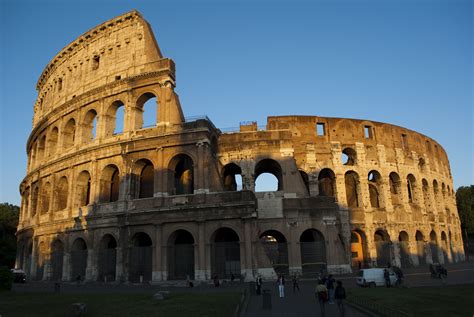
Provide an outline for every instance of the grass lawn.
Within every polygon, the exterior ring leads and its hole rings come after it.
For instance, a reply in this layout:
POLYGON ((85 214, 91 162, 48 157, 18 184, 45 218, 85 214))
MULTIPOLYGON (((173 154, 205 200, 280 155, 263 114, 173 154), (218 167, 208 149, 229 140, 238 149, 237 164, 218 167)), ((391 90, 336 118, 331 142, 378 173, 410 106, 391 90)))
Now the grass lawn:
POLYGON ((405 288, 386 288, 382 287, 372 288, 356 288, 348 290, 347 300, 383 316, 473 316, 474 312, 474 285, 457 285, 452 286, 405 288))
POLYGON ((167 300, 154 300, 151 294, 128 294, 124 293, 116 294, 65 294, 0 292, 0 315, 5 317, 14 316, 67 316, 72 303, 79 302, 87 303, 88 309, 88 316, 169 316, 177 317, 182 316, 231 316, 240 300, 241 293, 212 293, 172 294, 167 300))

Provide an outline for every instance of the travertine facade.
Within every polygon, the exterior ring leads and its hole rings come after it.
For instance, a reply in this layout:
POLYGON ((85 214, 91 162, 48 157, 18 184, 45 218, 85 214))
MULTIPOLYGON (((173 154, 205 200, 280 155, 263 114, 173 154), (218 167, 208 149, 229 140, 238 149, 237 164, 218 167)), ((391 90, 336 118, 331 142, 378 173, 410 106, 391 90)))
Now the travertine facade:
POLYGON ((38 96, 35 106, 33 129, 27 143, 29 159, 27 174, 20 187, 22 203, 19 227, 17 266, 24 268, 31 278, 73 280, 79 277, 92 281, 156 281, 184 279, 207 280, 214 276, 227 279, 233 274, 249 281, 258 273, 273 277, 276 272, 316 274, 325 269, 331 272, 346 272, 359 265, 395 265, 408 266, 434 262, 461 261, 464 255, 449 163, 445 152, 436 141, 408 129, 379 122, 311 116, 269 117, 265 129, 258 129, 257 124, 242 124, 239 131, 224 134, 206 117, 189 120, 184 118, 175 88, 175 72, 173 60, 162 57, 150 27, 140 14, 134 11, 106 22, 89 31, 64 48, 46 67, 37 84, 38 96), (255 180, 264 173, 273 174, 279 182, 274 192, 255 192, 255 180), (144 118, 150 119, 150 112, 155 120, 152 126, 144 127, 144 118))

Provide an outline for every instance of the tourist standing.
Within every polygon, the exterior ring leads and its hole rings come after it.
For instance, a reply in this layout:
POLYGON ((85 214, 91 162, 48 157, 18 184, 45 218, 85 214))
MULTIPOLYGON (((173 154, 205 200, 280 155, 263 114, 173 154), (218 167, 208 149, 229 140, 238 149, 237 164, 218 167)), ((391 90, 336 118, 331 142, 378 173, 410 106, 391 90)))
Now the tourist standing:
POLYGON ((294 294, 297 288, 298 292, 300 292, 299 283, 298 275, 295 273, 292 280, 293 284, 293 292, 294 294))
POLYGON ((384 269, 384 276, 386 287, 389 288, 391 286, 390 277, 389 271, 386 269, 384 269))
POLYGON ((342 281, 338 280, 337 283, 337 285, 335 289, 335 298, 340 315, 340 316, 344 317, 345 316, 345 312, 344 301, 346 298, 346 293, 344 288, 342 285, 342 281))
POLYGON ((334 297, 335 285, 334 285, 336 281, 335 280, 333 277, 333 275, 329 275, 326 281, 326 286, 328 290, 329 302, 329 304, 334 304, 334 297))
POLYGON ((261 295, 262 280, 261 275, 258 275, 256 281, 256 293, 257 295, 261 295))
POLYGON ((284 298, 284 293, 285 281, 283 273, 281 273, 278 278, 277 283, 279 292, 279 296, 280 298, 284 298))
POLYGON ((325 304, 328 298, 328 291, 323 281, 321 280, 319 280, 315 290, 315 295, 318 301, 320 306, 321 316, 325 316, 325 304))

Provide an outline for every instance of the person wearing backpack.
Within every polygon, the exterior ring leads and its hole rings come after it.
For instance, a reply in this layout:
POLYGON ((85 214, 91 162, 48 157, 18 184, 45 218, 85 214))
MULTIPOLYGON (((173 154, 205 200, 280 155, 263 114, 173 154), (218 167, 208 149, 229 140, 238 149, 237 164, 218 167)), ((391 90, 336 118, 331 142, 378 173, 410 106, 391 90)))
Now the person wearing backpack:
POLYGON ((315 295, 318 300, 321 312, 321 316, 325 316, 325 304, 328 300, 328 290, 325 285, 323 281, 319 280, 315 290, 315 295))
POLYGON ((342 281, 338 280, 337 283, 337 285, 335 289, 335 297, 340 316, 344 317, 345 316, 345 312, 344 301, 346 298, 346 293, 344 288, 342 285, 342 281))
POLYGON ((328 290, 329 300, 329 304, 334 304, 334 293, 335 285, 334 285, 336 281, 335 280, 332 275, 329 275, 326 281, 326 286, 328 290))

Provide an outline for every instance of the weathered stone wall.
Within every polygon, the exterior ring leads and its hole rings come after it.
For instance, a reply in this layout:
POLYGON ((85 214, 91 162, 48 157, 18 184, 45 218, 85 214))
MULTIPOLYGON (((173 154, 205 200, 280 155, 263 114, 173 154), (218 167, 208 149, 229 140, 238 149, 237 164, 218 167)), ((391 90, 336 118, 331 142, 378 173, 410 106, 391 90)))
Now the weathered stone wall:
POLYGON ((227 278, 234 274, 248 280, 260 273, 269 278, 280 272, 312 276, 323 271, 347 272, 360 261, 367 265, 383 265, 387 262, 404 266, 426 263, 464 260, 462 241, 448 159, 442 147, 433 140, 413 131, 388 124, 368 121, 307 116, 268 117, 266 129, 258 130, 256 124, 242 125, 239 132, 223 133, 206 117, 185 121, 176 92, 174 62, 162 56, 149 26, 139 13, 133 11, 104 23, 89 31, 67 46, 48 64, 38 82, 33 129, 27 142, 28 163, 27 174, 20 186, 22 205, 19 225, 17 266, 24 268, 31 278, 72 280, 78 277, 94 281, 156 281, 186 279, 207 280, 216 275, 227 278), (278 190, 271 192, 255 192, 255 180, 264 173, 274 174, 278 181, 278 190), (155 101, 156 117, 152 126, 144 128, 145 102, 155 101), (117 131, 119 109, 124 109, 123 131, 117 131), (237 188, 236 178, 240 174, 243 188, 237 188), (347 163, 341 156, 348 153, 347 163))

